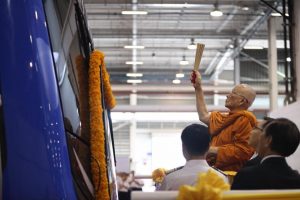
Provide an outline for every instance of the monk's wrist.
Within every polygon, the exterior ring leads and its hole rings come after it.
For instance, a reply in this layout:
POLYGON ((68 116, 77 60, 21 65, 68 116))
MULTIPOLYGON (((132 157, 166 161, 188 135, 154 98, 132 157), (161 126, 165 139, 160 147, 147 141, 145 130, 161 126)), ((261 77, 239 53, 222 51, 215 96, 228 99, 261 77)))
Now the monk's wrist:
POLYGON ((194 84, 194 86, 195 90, 199 91, 203 91, 202 90, 201 84, 194 84))

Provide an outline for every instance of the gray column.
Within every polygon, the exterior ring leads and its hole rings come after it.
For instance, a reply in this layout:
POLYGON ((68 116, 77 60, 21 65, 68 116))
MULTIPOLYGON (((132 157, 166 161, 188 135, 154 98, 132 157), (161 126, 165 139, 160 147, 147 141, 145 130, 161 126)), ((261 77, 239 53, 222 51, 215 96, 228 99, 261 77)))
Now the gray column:
MULTIPOLYGON (((136 162, 136 156, 135 152, 136 148, 136 128, 137 122, 136 124, 136 119, 135 112, 132 119, 131 120, 129 137, 130 135, 130 157, 131 161, 130 166, 130 170, 135 170, 136 162)), ((130 105, 137 105, 137 95, 136 93, 132 93, 131 95, 130 93, 130 105)))
MULTIPOLYGON (((132 15, 132 45, 135 46, 137 45, 137 17, 136 15, 132 15)), ((138 49, 134 48, 132 50, 132 61, 136 62, 137 60, 137 50, 138 49)), ((132 0, 132 10, 135 11, 137 10, 137 0, 132 0)), ((137 66, 138 65, 134 64, 132 66, 132 71, 134 74, 137 70, 137 66)))
MULTIPOLYGON (((234 81, 235 85, 241 84, 240 83, 240 54, 238 54, 234 59, 234 81)), ((236 39, 235 42, 235 48, 239 47, 239 39, 236 39)))
POLYGON ((277 69, 277 56, 276 37, 276 18, 271 16, 268 20, 268 57, 269 73, 269 77, 270 83, 269 81, 270 91, 270 111, 272 111, 278 108, 278 88, 277 69))
POLYGON ((294 36, 293 40, 294 42, 294 63, 294 67, 296 75, 296 82, 297 80, 296 87, 296 96, 298 101, 300 98, 300 11, 299 13, 300 7, 300 2, 299 0, 295 0, 293 1, 294 7, 294 24, 293 28, 294 36))

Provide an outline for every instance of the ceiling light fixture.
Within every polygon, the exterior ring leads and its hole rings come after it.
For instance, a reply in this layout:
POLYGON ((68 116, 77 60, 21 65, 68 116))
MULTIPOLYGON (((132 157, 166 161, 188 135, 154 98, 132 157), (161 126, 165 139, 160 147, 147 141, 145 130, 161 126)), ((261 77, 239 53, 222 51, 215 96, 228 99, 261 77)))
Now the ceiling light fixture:
POLYGON ((174 84, 180 84, 182 82, 178 79, 175 79, 171 82, 174 84))
POLYGON ((287 62, 291 62, 291 58, 289 57, 287 57, 286 60, 287 62))
POLYGON ((144 63, 140 61, 126 61, 126 64, 129 65, 141 65, 144 63))
POLYGON ((145 47, 144 46, 140 46, 134 45, 136 46, 132 45, 127 45, 123 47, 126 49, 144 49, 145 47))
POLYGON ((183 56, 183 60, 182 60, 179 62, 181 66, 182 65, 188 65, 189 63, 185 58, 185 56, 183 56))
POLYGON ((196 44, 194 42, 194 38, 191 38, 191 42, 188 46, 187 48, 191 50, 193 50, 197 48, 196 44))
POLYGON ((184 77, 184 73, 177 73, 176 76, 176 78, 183 78, 184 77))
POLYGON ((141 77, 144 75, 141 73, 127 73, 126 76, 129 77, 141 77))
POLYGON ((142 80, 138 79, 129 79, 128 78, 127 83, 142 83, 142 80))
POLYGON ((244 49, 257 49, 255 50, 263 49, 263 46, 244 46, 244 49))
POLYGON ((210 15, 214 17, 219 17, 223 15, 223 13, 220 9, 219 11, 218 2, 218 0, 214 5, 214 10, 210 12, 210 15))
POLYGON ((249 10, 249 7, 245 6, 244 7, 243 5, 242 10, 247 11, 249 10))
POLYGON ((229 47, 231 49, 235 48, 234 47, 234 45, 233 44, 229 44, 228 48, 229 47))
POLYGON ((139 11, 129 10, 127 11, 122 11, 122 14, 125 15, 145 15, 149 13, 146 11, 139 11))
POLYGON ((271 13, 271 16, 277 17, 281 17, 282 15, 280 13, 274 12, 275 13, 271 13))

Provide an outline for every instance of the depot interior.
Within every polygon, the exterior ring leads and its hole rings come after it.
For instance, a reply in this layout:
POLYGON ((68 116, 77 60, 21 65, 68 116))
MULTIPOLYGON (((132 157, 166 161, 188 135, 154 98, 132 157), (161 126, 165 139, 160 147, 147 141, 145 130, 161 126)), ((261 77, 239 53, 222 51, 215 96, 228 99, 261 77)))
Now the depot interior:
MULTIPOLYGON (((300 94, 296 88, 300 88, 300 84, 295 81, 300 78, 299 66, 300 62, 299 49, 299 14, 295 11, 300 10, 300 4, 295 1, 293 6, 274 0, 265 1, 253 0, 234 1, 230 0, 192 0, 188 1, 174 0, 134 0, 130 1, 114 0, 84 0, 85 13, 95 48, 101 50, 105 55, 106 66, 109 73, 113 92, 117 101, 117 106, 113 109, 111 114, 113 125, 114 140, 117 162, 117 171, 127 171, 134 170, 137 175, 149 175, 155 169, 161 167, 168 169, 183 165, 185 161, 182 155, 180 137, 182 129, 187 125, 195 122, 199 122, 196 110, 194 89, 190 82, 190 74, 194 66, 196 43, 206 44, 199 69, 201 74, 206 103, 209 111, 226 111, 224 104, 227 95, 236 84, 246 83, 252 86, 257 92, 256 100, 250 109, 259 120, 265 116, 286 117, 292 119, 300 128, 300 120, 299 113, 294 112, 300 107, 299 100, 300 94), (296 26, 289 24, 292 16, 295 20, 296 26)), ((68 7, 60 6, 62 18, 66 17, 62 11, 68 7)), ((294 168, 300 169, 300 164, 294 162, 294 168)))

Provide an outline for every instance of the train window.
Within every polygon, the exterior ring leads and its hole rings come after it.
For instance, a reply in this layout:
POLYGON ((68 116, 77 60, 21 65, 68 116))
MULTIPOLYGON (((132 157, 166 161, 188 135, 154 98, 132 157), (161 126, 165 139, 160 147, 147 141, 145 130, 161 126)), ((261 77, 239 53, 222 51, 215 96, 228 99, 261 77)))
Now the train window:
POLYGON ((70 0, 56 0, 54 1, 56 6, 57 6, 57 8, 59 19, 61 26, 62 28, 66 19, 70 3, 70 0))
MULTIPOLYGON (((83 102, 88 102, 88 96, 80 98, 79 89, 86 86, 77 78, 81 75, 77 70, 76 63, 76 59, 82 57, 80 48, 82 48, 77 33, 70 28, 74 22, 70 19, 75 19, 75 13, 73 4, 68 1, 55 0, 57 1, 44 0, 44 5, 46 14, 47 24, 50 36, 57 79, 60 95, 64 118, 64 124, 65 128, 72 171, 77 194, 79 199, 93 199, 93 186, 91 180, 90 164, 89 135, 89 128, 87 123, 87 119, 89 115, 88 110, 83 108, 83 102)), ((83 66, 83 70, 88 68, 83 66)))

